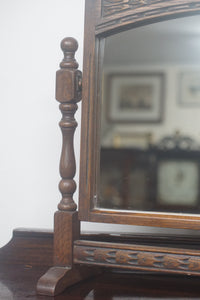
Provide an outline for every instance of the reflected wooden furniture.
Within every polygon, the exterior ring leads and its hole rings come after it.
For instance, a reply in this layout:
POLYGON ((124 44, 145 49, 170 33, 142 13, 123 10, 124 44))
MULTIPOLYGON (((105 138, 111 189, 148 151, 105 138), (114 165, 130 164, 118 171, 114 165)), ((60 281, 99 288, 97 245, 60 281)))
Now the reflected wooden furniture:
POLYGON ((174 238, 178 242, 174 243, 173 238, 169 237, 166 244, 161 237, 156 238, 156 242, 152 244, 150 237, 146 236, 136 242, 135 238, 122 238, 104 237, 101 241, 97 237, 82 239, 80 235, 80 221, 149 226, 182 229, 200 229, 200 216, 196 215, 144 212, 108 210, 95 207, 98 202, 99 192, 98 180, 99 176, 99 155, 100 115, 101 65, 103 57, 102 49, 105 37, 121 31, 154 22, 196 14, 200 12, 200 2, 195 0, 144 1, 106 0, 86 0, 85 34, 84 45, 83 86, 82 91, 82 76, 74 56, 78 46, 76 41, 71 38, 64 39, 60 45, 64 53, 64 58, 60 65, 61 69, 57 73, 56 98, 60 103, 62 118, 60 125, 63 137, 63 145, 60 164, 61 181, 59 186, 62 197, 55 215, 53 265, 39 280, 37 286, 37 293, 45 295, 55 295, 60 293, 67 287, 102 271, 102 267, 167 273, 172 274, 200 275, 200 252, 195 238, 186 239, 183 247, 178 235, 174 238), (73 146, 73 136, 77 124, 74 117, 78 102, 83 96, 82 115, 81 152, 79 198, 79 211, 72 197, 77 186, 74 180, 75 170, 75 162, 73 146))
POLYGON ((131 147, 127 148, 101 148, 101 156, 100 171, 101 187, 98 200, 97 207, 111 209, 165 212, 199 213, 200 209, 200 150, 198 145, 191 138, 185 137, 168 136, 161 139, 159 144, 151 145, 145 149, 131 147), (169 193, 178 187, 179 191, 174 199, 174 194, 169 193), (193 190, 188 193, 189 188, 193 186, 193 190), (186 193, 187 197, 183 197, 186 193), (185 146, 182 149, 181 145, 185 146))
POLYGON ((100 169, 101 187, 99 201, 97 204, 100 208, 133 210, 134 209, 141 209, 145 206, 151 208, 151 196, 149 192, 151 188, 150 176, 153 171, 151 160, 152 155, 151 151, 132 148, 101 148, 101 160, 100 169), (134 181, 132 180, 134 176, 134 181))

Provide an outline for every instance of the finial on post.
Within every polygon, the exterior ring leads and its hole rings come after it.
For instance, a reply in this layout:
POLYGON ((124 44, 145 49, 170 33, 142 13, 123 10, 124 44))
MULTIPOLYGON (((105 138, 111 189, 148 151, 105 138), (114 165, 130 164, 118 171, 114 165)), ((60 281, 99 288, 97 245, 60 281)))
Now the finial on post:
POLYGON ((77 123, 74 117, 74 115, 77 109, 77 102, 81 101, 82 93, 81 86, 82 78, 82 74, 78 69, 78 64, 75 58, 75 53, 78 48, 78 42, 73 38, 69 37, 62 40, 61 43, 61 48, 64 54, 64 58, 60 64, 61 69, 57 71, 56 76, 56 98, 60 103, 60 109, 62 114, 62 118, 59 124, 60 125, 63 137, 63 143, 61 156, 60 163, 60 174, 62 178, 59 185, 59 189, 62 195, 62 199, 57 208, 62 211, 76 211, 77 206, 73 199, 73 195, 76 189, 76 184, 73 179, 75 175, 76 169, 73 142, 75 128, 77 127, 77 123))
POLYGON ((60 45, 62 50, 64 54, 64 56, 63 61, 60 63, 60 67, 63 68, 70 68, 77 69, 79 65, 74 57, 76 52, 78 48, 78 43, 75 39, 71 37, 67 37, 62 40, 60 45))

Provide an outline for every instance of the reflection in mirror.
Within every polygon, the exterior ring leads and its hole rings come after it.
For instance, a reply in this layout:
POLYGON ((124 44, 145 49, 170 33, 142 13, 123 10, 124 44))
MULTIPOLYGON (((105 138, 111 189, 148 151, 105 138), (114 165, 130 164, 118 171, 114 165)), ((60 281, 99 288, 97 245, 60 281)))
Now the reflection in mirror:
POLYGON ((157 23, 118 33, 105 39, 104 56, 102 75, 101 151, 100 158, 100 188, 97 207, 110 209, 190 213, 198 213, 200 209, 200 131, 199 123, 200 113, 200 16, 196 15, 157 23))

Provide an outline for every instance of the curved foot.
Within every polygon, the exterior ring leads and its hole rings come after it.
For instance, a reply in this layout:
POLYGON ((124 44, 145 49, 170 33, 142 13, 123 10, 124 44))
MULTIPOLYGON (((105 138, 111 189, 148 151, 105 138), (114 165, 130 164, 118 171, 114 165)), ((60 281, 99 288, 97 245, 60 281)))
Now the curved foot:
POLYGON ((41 295, 43 295, 54 296, 59 294, 65 290, 68 287, 74 284, 92 276, 99 273, 95 268, 83 266, 73 266, 73 268, 61 267, 51 267, 39 280, 37 284, 37 293, 41 295))

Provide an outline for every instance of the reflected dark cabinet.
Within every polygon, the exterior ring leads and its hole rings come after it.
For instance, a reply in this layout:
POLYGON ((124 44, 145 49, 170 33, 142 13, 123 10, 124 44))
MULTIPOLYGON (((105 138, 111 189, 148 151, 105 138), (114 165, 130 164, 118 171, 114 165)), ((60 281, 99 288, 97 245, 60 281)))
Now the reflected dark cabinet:
POLYGON ((200 151, 196 150, 191 151, 178 149, 164 150, 155 147, 149 150, 127 149, 119 149, 113 148, 105 149, 101 148, 101 158, 102 162, 100 165, 101 178, 99 203, 97 203, 97 207, 101 208, 114 209, 144 211, 150 211, 195 213, 200 212, 200 151))
POLYGON ((135 149, 130 149, 102 148, 101 151, 100 176, 101 180, 100 189, 100 201, 97 206, 110 209, 140 210, 149 209, 153 209, 151 202, 151 196, 149 192, 151 189, 151 173, 155 164, 155 158, 153 154, 147 151, 143 151, 135 149))
POLYGON ((64 57, 57 74, 56 89, 56 98, 59 102, 62 118, 60 123, 63 139, 60 167, 61 180, 59 186, 62 196, 54 220, 54 264, 40 279, 37 286, 37 293, 54 296, 72 284, 101 272, 102 268, 135 270, 193 275, 200 275, 200 252, 195 243, 195 236, 185 237, 182 230, 200 230, 199 199, 199 148, 193 144, 193 140, 200 144, 199 118, 200 114, 200 51, 199 47, 200 1, 171 0, 167 1, 86 0, 85 15, 83 78, 75 58, 75 53, 78 47, 77 42, 71 38, 64 39, 61 44, 64 57), (177 229, 176 235, 161 236, 155 237, 148 233, 139 239, 133 234, 129 237, 107 235, 102 237, 93 235, 84 237, 80 236, 80 222, 91 222, 143 226, 170 229, 177 229), (76 187, 74 179, 76 170, 73 143, 73 137, 77 125, 74 116, 82 97, 81 145, 79 191, 79 202, 78 209, 73 197, 76 187), (173 140, 166 139, 159 145, 159 140, 167 136, 172 136, 175 132, 188 137, 178 144, 172 145, 173 140), (113 149, 113 140, 118 135, 125 146, 117 149, 113 149), (140 143, 146 144, 145 136, 151 136, 151 147, 140 149, 140 143))

